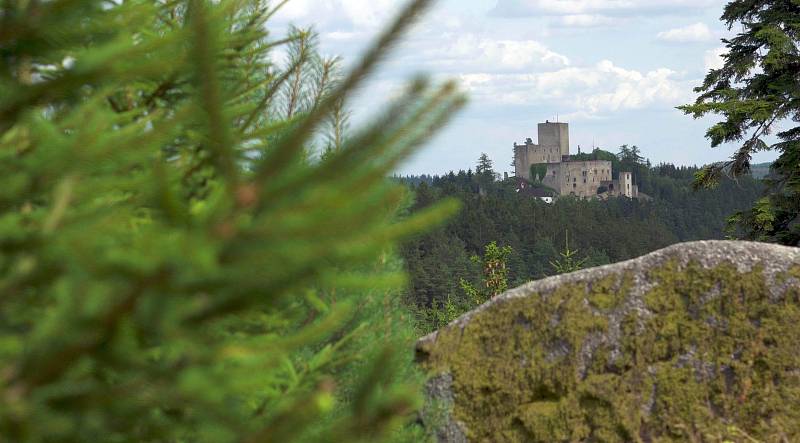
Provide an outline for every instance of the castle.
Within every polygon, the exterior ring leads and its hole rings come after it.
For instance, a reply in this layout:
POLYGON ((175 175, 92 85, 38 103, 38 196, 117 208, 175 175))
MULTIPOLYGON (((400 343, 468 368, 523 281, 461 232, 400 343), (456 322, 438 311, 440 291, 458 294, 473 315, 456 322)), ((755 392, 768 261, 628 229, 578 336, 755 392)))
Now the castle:
POLYGON ((629 198, 639 198, 638 186, 633 183, 632 172, 619 172, 618 179, 612 179, 612 162, 607 160, 580 160, 571 158, 569 144, 569 123, 552 122, 538 123, 538 145, 529 138, 522 144, 514 143, 514 164, 516 177, 535 183, 539 183, 554 190, 560 196, 571 195, 584 198, 593 198, 613 196, 625 196, 629 198))

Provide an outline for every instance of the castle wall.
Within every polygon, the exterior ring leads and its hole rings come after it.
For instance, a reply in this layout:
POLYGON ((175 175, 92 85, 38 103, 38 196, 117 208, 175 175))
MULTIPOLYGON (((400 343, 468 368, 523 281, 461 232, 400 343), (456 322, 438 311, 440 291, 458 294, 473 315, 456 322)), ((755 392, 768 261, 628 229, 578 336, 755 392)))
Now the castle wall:
POLYGON ((528 151, 529 153, 529 147, 533 143, 528 143, 520 145, 514 143, 514 156, 515 176, 531 180, 530 173, 530 165, 528 151))
POLYGON ((595 160, 591 161, 571 161, 548 165, 546 176, 542 183, 556 190, 561 195, 574 195, 578 197, 585 197, 589 198, 597 195, 597 190, 603 181, 611 181, 611 161, 595 160))
POLYGON ((549 163, 557 163, 561 161, 561 155, 558 147, 539 145, 535 145, 535 148, 530 150, 528 154, 530 164, 549 163))
POLYGON ((558 163, 562 161, 562 156, 569 155, 569 136, 568 123, 555 123, 547 122, 538 124, 538 144, 534 144, 531 139, 527 139, 524 144, 514 144, 515 160, 514 164, 516 176, 531 180, 534 178, 530 176, 530 167, 535 164, 545 164, 558 163))
POLYGON ((548 165, 546 174, 542 181, 542 184, 553 189, 559 193, 560 196, 561 192, 561 183, 562 179, 561 170, 561 164, 561 163, 548 165))

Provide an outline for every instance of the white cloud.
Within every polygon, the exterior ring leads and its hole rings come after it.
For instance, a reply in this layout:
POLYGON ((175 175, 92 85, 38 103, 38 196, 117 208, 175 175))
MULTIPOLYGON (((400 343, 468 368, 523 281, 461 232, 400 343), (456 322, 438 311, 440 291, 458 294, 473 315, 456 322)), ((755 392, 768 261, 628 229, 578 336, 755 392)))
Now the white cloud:
POLYGON ((495 39, 470 33, 441 35, 438 45, 431 45, 427 42, 419 42, 421 47, 418 53, 424 57, 424 63, 438 71, 443 70, 465 72, 483 71, 496 72, 513 72, 528 71, 536 69, 544 70, 555 69, 569 65, 570 61, 566 56, 554 52, 538 41, 532 40, 517 40, 495 39))
POLYGON ((357 39, 363 37, 363 33, 348 31, 333 31, 322 34, 322 38, 327 41, 348 41, 357 39))
POLYGON ((584 14, 592 12, 621 10, 633 8, 637 2, 629 0, 526 0, 521 0, 509 2, 501 0, 499 3, 515 3, 527 10, 536 10, 548 13, 557 14, 584 14))
POLYGON ((652 12, 660 12, 671 13, 709 6, 721 5, 723 0, 499 0, 492 13, 500 15, 536 14, 567 15, 599 13, 611 15, 637 15, 652 12))
POLYGON ((657 38, 662 41, 673 43, 681 43, 704 42, 713 39, 713 34, 706 24, 699 22, 694 24, 657 33, 657 38))
POLYGON ((391 17, 391 13, 397 9, 401 2, 397 0, 340 0, 332 3, 339 3, 342 8, 343 12, 350 22, 359 27, 364 26, 372 27, 381 26, 391 17))
POLYGON ((293 0, 283 5, 283 7, 276 13, 276 19, 293 20, 306 17, 311 11, 311 0, 293 0))
POLYGON ((593 27, 614 25, 620 21, 618 19, 607 16, 596 14, 573 14, 561 16, 560 20, 561 24, 570 27, 593 27))
POLYGON ((722 68, 724 64, 724 60, 722 56, 728 51, 725 47, 718 47, 706 51, 704 57, 704 66, 706 71, 713 69, 718 69, 722 68))
POLYGON ((307 22, 311 18, 316 28, 333 28, 339 31, 345 31, 375 29, 383 26, 402 5, 401 0, 291 0, 277 12, 274 18, 275 22, 307 22))
POLYGON ((501 74, 479 73, 460 75, 462 85, 479 102, 500 105, 537 105, 547 109, 558 109, 565 113, 580 113, 587 116, 596 116, 607 112, 655 107, 670 108, 689 101, 691 97, 691 84, 683 80, 677 72, 664 68, 643 72, 621 68, 607 59, 587 67, 567 67, 551 72, 524 74, 501 74))

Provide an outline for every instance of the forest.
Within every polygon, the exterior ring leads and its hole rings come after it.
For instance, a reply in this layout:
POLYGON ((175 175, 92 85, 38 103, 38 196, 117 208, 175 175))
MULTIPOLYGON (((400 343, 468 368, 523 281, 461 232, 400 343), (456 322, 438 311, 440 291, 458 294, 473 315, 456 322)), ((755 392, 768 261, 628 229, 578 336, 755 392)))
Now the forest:
POLYGON ((622 146, 617 154, 599 150, 591 155, 614 160, 614 171, 631 170, 640 190, 648 198, 630 199, 623 197, 606 200, 582 200, 571 197, 558 198, 551 204, 517 190, 517 180, 513 177, 501 180, 486 155, 479 160, 475 170, 452 172, 442 176, 397 177, 413 189, 416 197, 408 212, 413 213, 442 200, 453 199, 461 203, 461 211, 445 225, 403 244, 401 252, 411 279, 407 294, 409 304, 421 309, 442 306, 449 300, 457 306, 470 306, 460 283, 462 279, 477 285, 481 277, 481 266, 473 257, 482 255, 486 246, 492 242, 511 251, 506 259, 508 286, 514 287, 528 281, 559 273, 554 264, 567 248, 583 267, 602 265, 636 257, 678 242, 708 239, 721 239, 736 234, 735 227, 725 222, 732 215, 753 205, 763 192, 763 183, 749 175, 723 181, 714 189, 693 189, 692 182, 699 168, 669 164, 651 165, 649 161, 640 157, 638 147, 622 146))

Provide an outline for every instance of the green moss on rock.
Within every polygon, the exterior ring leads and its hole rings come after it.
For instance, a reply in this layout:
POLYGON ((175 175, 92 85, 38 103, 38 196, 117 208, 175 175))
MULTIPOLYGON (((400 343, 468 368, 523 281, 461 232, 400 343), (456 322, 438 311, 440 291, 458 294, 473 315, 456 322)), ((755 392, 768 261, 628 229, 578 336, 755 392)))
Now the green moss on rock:
POLYGON ((671 247, 633 261, 535 282, 508 292, 418 343, 424 366, 433 374, 451 374, 452 418, 469 441, 602 441, 606 442, 657 441, 800 441, 800 252, 788 248, 739 242, 698 242, 671 247))

